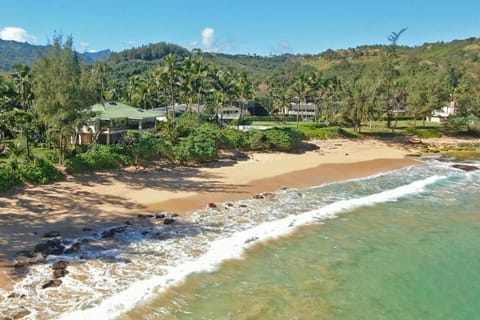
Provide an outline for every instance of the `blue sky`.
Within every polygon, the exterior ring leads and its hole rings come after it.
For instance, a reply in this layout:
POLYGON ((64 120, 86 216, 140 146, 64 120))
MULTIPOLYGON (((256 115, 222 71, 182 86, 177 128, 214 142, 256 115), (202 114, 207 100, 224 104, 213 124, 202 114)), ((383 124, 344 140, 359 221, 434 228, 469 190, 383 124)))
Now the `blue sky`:
POLYGON ((446 41, 480 36, 480 1, 474 0, 416 0, 393 1, 313 0, 218 0, 214 1, 172 0, 135 0, 0 0, 0 38, 45 45, 56 31, 73 37, 76 49, 94 51, 109 48, 116 51, 135 46, 163 41, 177 44, 189 49, 200 48, 205 51, 267 55, 286 53, 319 53, 329 49, 348 48, 366 44, 386 44, 389 33, 408 27, 398 43, 402 45, 420 45, 426 42, 446 41))

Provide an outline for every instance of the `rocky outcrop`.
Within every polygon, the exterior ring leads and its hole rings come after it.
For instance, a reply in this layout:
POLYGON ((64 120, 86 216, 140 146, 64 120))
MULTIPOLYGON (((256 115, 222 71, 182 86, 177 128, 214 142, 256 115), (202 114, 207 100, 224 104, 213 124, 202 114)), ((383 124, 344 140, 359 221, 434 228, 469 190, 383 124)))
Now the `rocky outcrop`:
POLYGON ((454 168, 460 169, 468 172, 471 171, 479 170, 479 167, 471 165, 461 164, 455 164, 451 166, 454 168))
POLYGON ((35 246, 33 251, 35 252, 39 252, 45 255, 58 255, 62 254, 65 248, 65 246, 60 239, 52 239, 50 240, 49 240, 45 243, 40 243, 35 246))
POLYGON ((45 260, 45 256, 41 253, 37 252, 38 253, 32 253, 28 256, 24 255, 21 256, 16 259, 14 266, 16 268, 25 268, 35 264, 41 263, 45 260))
POLYGON ((60 279, 54 279, 50 280, 42 285, 42 289, 52 288, 53 287, 57 287, 61 285, 62 284, 62 280, 60 279))
POLYGON ((101 235, 102 238, 112 238, 116 233, 120 233, 125 231, 127 230, 127 226, 121 226, 117 227, 114 227, 105 231, 102 232, 101 235))
POLYGON ((168 217, 169 218, 165 218, 163 221, 164 224, 167 225, 173 224, 176 220, 172 218, 168 217))
POLYGON ((57 231, 51 231, 46 233, 42 236, 45 238, 50 238, 59 237, 60 235, 61 234, 57 231))
POLYGON ((52 266, 53 271, 53 275, 54 279, 57 279, 65 276, 70 272, 67 270, 68 262, 66 261, 61 260, 62 261, 55 262, 52 266))
POLYGON ((64 250, 64 254, 69 254, 77 252, 81 249, 81 245, 86 242, 88 242, 88 239, 82 239, 76 241, 66 249, 64 250))

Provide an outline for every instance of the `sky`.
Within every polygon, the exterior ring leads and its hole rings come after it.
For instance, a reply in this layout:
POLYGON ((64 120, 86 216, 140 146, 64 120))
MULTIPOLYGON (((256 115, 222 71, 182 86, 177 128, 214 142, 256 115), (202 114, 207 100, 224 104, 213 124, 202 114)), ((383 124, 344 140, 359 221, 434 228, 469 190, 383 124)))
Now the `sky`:
POLYGON ((299 54, 317 54, 329 49, 346 49, 363 45, 388 44, 388 36, 406 27, 407 31, 401 35, 397 45, 417 46, 429 42, 448 41, 480 36, 480 0, 405 0, 401 1, 381 0, 275 0, 167 0, 0 0, 0 38, 41 45, 48 44, 55 34, 72 35, 76 51, 97 51, 105 49, 116 51, 162 41, 176 44, 189 49, 199 48, 205 51, 238 54, 275 55, 286 53, 299 54))

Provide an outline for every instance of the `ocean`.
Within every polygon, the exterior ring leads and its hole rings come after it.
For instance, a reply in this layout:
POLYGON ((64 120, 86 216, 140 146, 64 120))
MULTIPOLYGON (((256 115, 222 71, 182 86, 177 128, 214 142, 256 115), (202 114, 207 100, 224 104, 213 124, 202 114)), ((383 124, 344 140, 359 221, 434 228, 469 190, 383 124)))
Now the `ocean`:
MULTIPOLYGON (((126 231, 115 235, 115 240, 105 241, 100 238, 101 230, 91 233, 79 253, 48 258, 50 263, 60 260, 72 261, 68 274, 58 288, 41 289, 41 285, 50 278, 50 264, 34 266, 27 277, 16 285, 15 292, 26 297, 8 298, 5 291, 0 299, 0 313, 12 314, 20 308, 29 312, 25 319, 258 319, 475 319, 480 313, 480 200, 480 171, 466 172, 452 167, 456 159, 426 158, 421 164, 360 179, 338 182, 305 189, 288 189, 265 195, 265 199, 249 199, 195 212, 190 221, 179 224, 142 227, 128 226, 126 231)), ((472 160, 470 164, 480 166, 480 161, 472 160)))

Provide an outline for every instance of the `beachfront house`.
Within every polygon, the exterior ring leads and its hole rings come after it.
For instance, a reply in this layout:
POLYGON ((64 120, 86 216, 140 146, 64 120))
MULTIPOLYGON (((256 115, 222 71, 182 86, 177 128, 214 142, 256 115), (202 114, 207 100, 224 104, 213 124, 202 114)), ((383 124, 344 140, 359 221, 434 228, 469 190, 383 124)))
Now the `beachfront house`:
POLYGON ((111 144, 119 141, 125 134, 129 130, 150 131, 154 131, 157 121, 166 121, 166 113, 156 111, 139 109, 119 102, 111 101, 105 101, 89 107, 89 111, 94 116, 78 131, 78 142, 81 144, 89 144, 95 142, 106 144, 111 144))
POLYGON ((431 116, 430 116, 426 119, 431 122, 435 122, 439 123, 444 121, 450 116, 456 115, 457 105, 456 101, 451 101, 448 105, 441 108, 433 111, 431 116))

